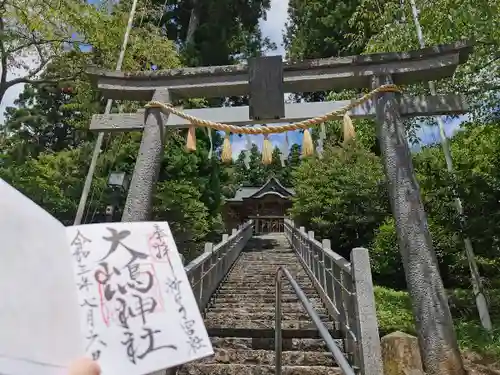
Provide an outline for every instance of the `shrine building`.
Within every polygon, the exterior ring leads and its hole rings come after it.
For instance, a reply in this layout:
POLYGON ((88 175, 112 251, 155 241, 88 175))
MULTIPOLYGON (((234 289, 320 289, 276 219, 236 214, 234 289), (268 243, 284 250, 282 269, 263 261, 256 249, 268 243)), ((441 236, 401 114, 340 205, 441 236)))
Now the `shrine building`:
POLYGON ((226 199, 223 209, 223 218, 227 229, 235 228, 250 219, 254 220, 255 224, 254 229, 255 233, 271 233, 284 231, 284 219, 288 209, 292 206, 291 197, 295 195, 293 188, 288 188, 282 185, 276 177, 271 177, 264 185, 257 187, 242 186, 236 192, 233 198, 226 199))

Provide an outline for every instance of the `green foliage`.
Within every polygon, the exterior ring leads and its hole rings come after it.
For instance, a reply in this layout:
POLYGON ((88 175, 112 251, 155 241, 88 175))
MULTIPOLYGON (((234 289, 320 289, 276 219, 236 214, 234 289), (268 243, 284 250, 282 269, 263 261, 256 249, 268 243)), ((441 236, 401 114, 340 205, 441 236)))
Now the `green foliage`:
POLYGON ((169 221, 177 246, 182 249, 187 261, 190 261, 198 255, 198 249, 197 242, 203 239, 209 231, 209 211, 201 199, 201 192, 190 181, 174 180, 160 182, 157 187, 157 191, 154 203, 154 220, 162 220, 169 221))
POLYGON ((402 291, 397 291, 381 287, 375 287, 374 291, 376 303, 377 317, 381 334, 384 335, 396 331, 403 331, 411 334, 415 334, 414 321, 413 315, 411 311, 411 302, 407 293, 402 291))
POLYGON ((276 47, 269 41, 262 37, 259 27, 259 20, 270 7, 270 0, 246 1, 216 0, 208 1, 197 0, 193 1, 155 0, 152 4, 161 8, 160 18, 155 15, 151 17, 151 22, 165 27, 168 39, 175 41, 183 47, 183 55, 186 65, 191 66, 225 65, 234 63, 240 59, 252 56, 260 55, 262 50, 276 47))
MULTIPOLYGON (((417 173, 434 247, 440 266, 441 275, 447 287, 461 287, 466 288, 470 286, 470 273, 462 238, 466 235, 472 242, 481 274, 488 286, 497 287, 500 268, 498 243, 500 239, 498 205, 500 199, 499 190, 499 151, 500 133, 496 124, 488 125, 471 125, 452 139, 451 146, 456 171, 453 175, 448 172, 440 146, 427 147, 414 156, 414 165, 417 173), (466 221, 465 227, 455 209, 455 188, 463 202, 466 221)), ((381 225, 371 246, 375 277, 380 284, 400 288, 405 285, 394 224, 394 220, 390 218, 381 225)))
MULTIPOLYGON (((387 219, 378 229, 370 250, 374 279, 377 284, 391 287, 397 289, 405 289, 406 284, 404 271, 399 249, 394 220, 392 217, 387 219)), ((463 247, 458 237, 451 232, 429 220, 428 224, 437 258, 440 266, 440 273, 446 287, 454 287, 458 286, 469 287, 468 266, 464 262, 463 247)))
POLYGON ((361 52, 363 46, 355 48, 346 36, 352 29, 348 23, 352 14, 360 2, 359 0, 340 1, 336 0, 318 0, 314 1, 292 0, 288 4, 288 13, 289 17, 285 37, 285 43, 288 55, 293 59, 316 58, 355 54, 361 52))
POLYGON ((354 142, 344 148, 338 147, 326 147, 323 159, 311 158, 303 162, 294 174, 294 185, 296 194, 291 212, 292 217, 299 225, 303 225, 312 230, 321 238, 331 238, 333 249, 348 257, 351 249, 358 246, 367 246, 373 238, 374 232, 388 214, 388 201, 385 189, 383 173, 379 158, 354 142))
MULTIPOLYGON (((500 355, 500 325, 494 323, 494 330, 490 335, 482 329, 478 322, 478 318, 464 315, 453 306, 457 304, 461 306, 467 306, 468 310, 476 311, 471 293, 461 290, 449 291, 449 298, 452 305, 452 310, 455 320, 455 327, 457 334, 459 343, 462 350, 472 350, 482 355, 493 358, 498 358, 500 355)), ((382 335, 397 331, 400 331, 415 335, 415 327, 413 315, 411 311, 411 304, 409 296, 406 292, 379 287, 375 287, 375 296, 379 329, 382 335)), ((490 300, 492 321, 498 323, 500 308, 500 290, 492 290, 489 294, 495 297, 490 300)))
MULTIPOLYGON (((52 153, 42 154, 36 159, 31 159, 12 168, 6 168, 0 169, 0 177, 12 185, 66 224, 72 223, 83 184, 83 178, 85 171, 85 162, 90 156, 90 149, 86 147, 78 149, 52 153)), ((95 184, 102 187, 105 183, 105 179, 97 178, 95 184)), ((89 210, 95 208, 90 206, 89 210)))
MULTIPOLYGON (((498 80, 500 71, 499 46, 500 3, 496 1, 450 0, 438 0, 430 2, 421 0, 416 0, 425 41, 428 46, 464 40, 475 41, 474 51, 466 64, 460 66, 452 79, 444 80, 438 83, 438 89, 447 92, 459 92, 470 95, 469 100, 474 104, 473 113, 488 122, 498 114, 498 80)), ((352 36, 357 46, 364 47, 365 52, 381 52, 404 51, 420 48, 409 2, 396 0, 384 1, 382 5, 379 0, 363 0, 352 15, 349 23, 355 30, 352 36)), ((425 84, 410 88, 405 91, 421 92, 425 84)))
MULTIPOLYGON (((355 29, 350 26, 349 19, 361 1, 357 0, 340 1, 336 0, 289 0, 288 5, 288 19, 284 36, 284 43, 287 50, 287 57, 292 60, 297 60, 334 57, 358 54, 362 52, 365 44, 354 44, 352 35, 355 29)), ((303 97, 307 100, 317 101, 322 100, 327 96, 324 92, 316 92, 294 95, 297 100, 303 97)), ((370 25, 366 25, 368 30, 370 25)))

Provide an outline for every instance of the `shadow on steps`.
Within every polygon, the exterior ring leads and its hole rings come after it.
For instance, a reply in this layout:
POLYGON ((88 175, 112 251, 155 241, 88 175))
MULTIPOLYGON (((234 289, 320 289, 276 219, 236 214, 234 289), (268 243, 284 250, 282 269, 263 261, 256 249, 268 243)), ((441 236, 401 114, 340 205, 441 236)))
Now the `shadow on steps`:
POLYGON ((274 249, 278 251, 283 250, 291 251, 289 245, 284 233, 270 233, 272 234, 259 235, 255 235, 249 240, 247 244, 243 250, 243 252, 259 252, 274 249))

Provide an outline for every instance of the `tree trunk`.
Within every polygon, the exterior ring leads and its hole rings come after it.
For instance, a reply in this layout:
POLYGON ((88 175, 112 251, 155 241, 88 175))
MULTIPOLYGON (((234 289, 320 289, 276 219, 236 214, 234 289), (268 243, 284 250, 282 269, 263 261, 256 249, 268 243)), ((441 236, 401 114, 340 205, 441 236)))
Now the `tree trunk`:
POLYGON ((192 0, 192 8, 186 37, 185 44, 187 46, 193 43, 194 43, 194 39, 195 33, 199 25, 199 19, 200 17, 199 12, 200 12, 198 0, 192 0))
MULTIPOLYGON (((446 293, 439 271, 438 264, 429 231, 418 184, 413 168, 408 142, 394 93, 379 93, 376 100, 377 126, 377 134, 380 144, 393 215, 395 219, 399 245, 416 323, 421 354, 425 371, 429 375, 466 375, 457 341, 446 293)), ((392 82, 391 77, 374 77, 372 84, 373 88, 392 82)))
POLYGON ((0 88, 0 106, 3 102, 3 100, 6 93, 6 92, 7 91, 2 88, 0 88))

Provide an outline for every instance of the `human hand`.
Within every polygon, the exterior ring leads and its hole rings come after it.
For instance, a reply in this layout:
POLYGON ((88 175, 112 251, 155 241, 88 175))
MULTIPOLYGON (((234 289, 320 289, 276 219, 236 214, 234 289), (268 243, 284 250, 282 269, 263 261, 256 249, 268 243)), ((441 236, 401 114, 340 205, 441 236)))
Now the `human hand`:
POLYGON ((68 375, 100 375, 101 371, 99 365, 94 361, 88 358, 80 358, 72 363, 69 367, 68 371, 68 375))

